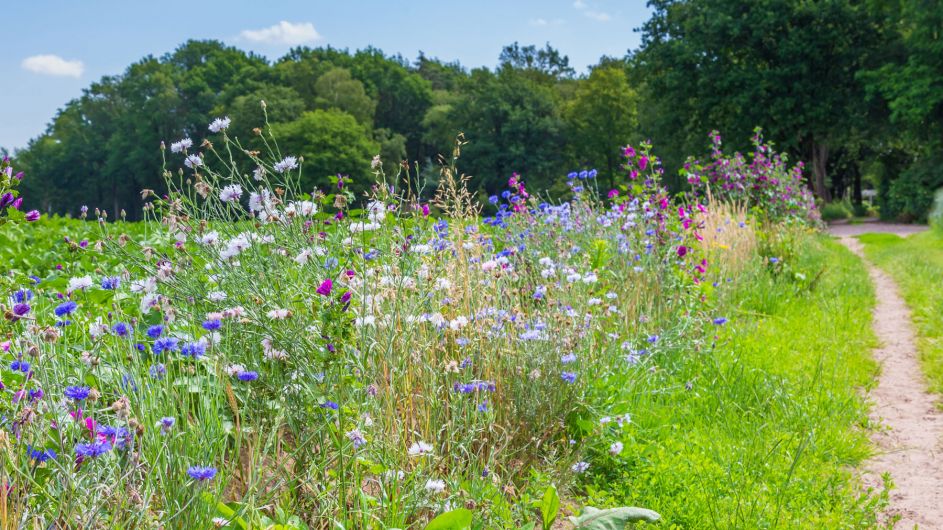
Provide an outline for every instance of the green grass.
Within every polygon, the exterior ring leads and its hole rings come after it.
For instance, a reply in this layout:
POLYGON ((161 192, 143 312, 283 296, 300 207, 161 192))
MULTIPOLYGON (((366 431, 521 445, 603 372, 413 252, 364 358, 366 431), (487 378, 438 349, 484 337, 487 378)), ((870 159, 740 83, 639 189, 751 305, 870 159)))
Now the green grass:
POLYGON ((943 392, 943 289, 938 288, 943 275, 943 236, 934 231, 928 231, 904 238, 891 234, 866 234, 859 237, 864 245, 867 257, 892 276, 898 285, 902 296, 911 309, 918 336, 918 347, 921 364, 931 391, 938 393, 943 392))
POLYGON ((878 367, 869 354, 875 342, 869 323, 875 296, 862 263, 847 250, 819 235, 806 242, 785 273, 773 273, 757 263, 754 271, 737 279, 737 285, 722 307, 737 307, 712 344, 704 344, 699 354, 678 357, 659 369, 662 377, 645 379, 652 388, 630 392, 638 430, 634 439, 625 441, 624 456, 599 475, 590 496, 599 502, 645 506, 662 513, 669 528, 861 528, 874 526, 874 515, 882 500, 862 493, 852 469, 871 453, 867 433, 867 406, 860 391, 872 383, 878 367))

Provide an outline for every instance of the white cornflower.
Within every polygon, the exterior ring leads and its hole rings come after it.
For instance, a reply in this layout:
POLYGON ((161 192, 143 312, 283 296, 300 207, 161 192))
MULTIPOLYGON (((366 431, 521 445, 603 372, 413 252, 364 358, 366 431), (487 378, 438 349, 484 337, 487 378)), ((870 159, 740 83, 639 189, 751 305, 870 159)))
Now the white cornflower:
POLYGON ((433 450, 433 446, 432 445, 422 441, 419 441, 414 443, 409 447, 408 452, 408 456, 421 456, 431 454, 433 450))
POLYGON ((222 118, 216 118, 210 123, 208 127, 211 132, 216 133, 228 128, 230 125, 231 121, 229 117, 222 118))
POLYGON ((279 173, 283 173, 287 171, 292 170, 298 167, 297 158, 293 156, 287 156, 273 166, 274 170, 279 173))
POLYGON ((225 369, 228 374, 232 377, 238 376, 238 375, 247 371, 244 365, 240 364, 231 364, 225 369))
POLYGON ((614 442, 616 443, 611 444, 609 451, 612 455, 617 455, 621 453, 623 449, 623 443, 619 442, 614 442))
POLYGON ((85 276, 81 277, 74 277, 69 280, 68 289, 69 292, 73 292, 78 290, 82 290, 89 287, 93 286, 93 281, 90 276, 85 276))
POLYGON ((367 205, 368 217, 371 222, 377 223, 383 221, 385 217, 386 213, 386 205, 379 201, 373 201, 367 205))
POLYGON ((224 300, 228 297, 226 293, 222 291, 213 291, 207 294, 207 299, 213 302, 219 302, 224 300))
POLYGON ((381 159, 379 154, 374 156, 371 162, 371 168, 373 169, 377 169, 381 164, 381 159))
POLYGON ((202 158, 196 154, 192 154, 187 157, 184 161, 185 166, 189 168, 194 168, 202 166, 203 162, 202 158))
POLYGON ((267 315, 270 319, 275 320, 282 320, 286 319, 291 316, 291 311, 287 309, 273 309, 268 312, 267 315))
POLYGON ((444 491, 446 486, 444 480, 439 480, 429 479, 425 485, 425 489, 433 493, 440 493, 444 491))
POLYGON ((190 138, 185 138, 171 144, 171 151, 174 153, 179 153, 184 151, 192 147, 193 143, 190 138))
POLYGON ((576 473, 582 473, 586 471, 589 467, 588 463, 584 461, 581 461, 576 463, 571 466, 571 470, 576 473))
POLYGON ((242 189, 240 185, 236 184, 232 184, 225 187, 221 190, 219 195, 221 200, 224 202, 238 201, 242 194, 242 189))
POLYGON ((213 245, 217 243, 219 239, 219 234, 215 231, 211 231, 197 238, 197 242, 204 245, 213 245))
POLYGON ((256 181, 260 181, 263 180, 265 171, 263 167, 259 166, 260 167, 256 167, 253 171, 253 176, 256 181))
POLYGON ((157 286, 156 278, 152 277, 150 277, 140 280, 136 280, 131 283, 131 291, 134 293, 151 293, 155 291, 157 286))

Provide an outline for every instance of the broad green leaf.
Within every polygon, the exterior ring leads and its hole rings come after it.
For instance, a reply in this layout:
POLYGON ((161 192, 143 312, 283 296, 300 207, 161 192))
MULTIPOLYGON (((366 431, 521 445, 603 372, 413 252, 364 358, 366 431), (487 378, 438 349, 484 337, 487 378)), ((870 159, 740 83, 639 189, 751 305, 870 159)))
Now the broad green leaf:
POLYGON ((596 530, 624 530, 627 524, 641 521, 648 522, 654 522, 660 519, 660 515, 654 511, 642 508, 630 507, 622 507, 602 510, 587 506, 579 517, 573 516, 568 518, 577 529, 596 530))
POLYGON ((543 528, 546 530, 550 529, 558 514, 560 502, 555 486, 551 485, 547 487, 540 505, 543 528))
POLYGON ((473 515, 470 510, 464 508, 460 508, 447 512, 443 513, 434 518, 425 528, 425 530, 467 530, 471 525, 473 515))

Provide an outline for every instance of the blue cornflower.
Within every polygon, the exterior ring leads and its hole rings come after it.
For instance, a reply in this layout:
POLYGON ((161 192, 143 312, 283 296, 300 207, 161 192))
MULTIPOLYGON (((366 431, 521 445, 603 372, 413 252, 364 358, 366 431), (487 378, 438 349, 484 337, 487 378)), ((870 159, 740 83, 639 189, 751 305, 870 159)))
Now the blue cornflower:
POLYGON ((364 254, 364 258, 369 261, 374 259, 379 255, 379 251, 375 249, 371 249, 371 250, 364 254))
POLYGON ((181 351, 182 355, 195 358, 199 358, 205 355, 207 346, 206 342, 200 341, 192 342, 186 343, 182 346, 181 351))
POLYGON ((20 371, 24 373, 28 373, 30 369, 30 365, 28 362, 20 360, 15 360, 10 364, 10 369, 14 371, 20 371))
POLYGON ((320 408, 325 408, 333 410, 337 410, 339 409, 339 405, 335 402, 331 401, 324 401, 326 402, 320 404, 320 408))
POLYGON ((498 196, 494 195, 490 195, 492 196, 489 196, 488 201, 492 204, 496 204, 500 201, 499 200, 498 196))
POLYGON ((129 335, 130 329, 128 325, 122 322, 118 322, 112 327, 112 331, 118 336, 124 337, 129 335))
POLYGON ((58 317, 62 317, 66 315, 71 314, 77 307, 76 302, 72 301, 67 301, 57 306, 54 310, 54 314, 58 317))
POLYGON ((218 319, 214 319, 210 320, 207 320, 202 323, 203 328, 208 331, 214 331, 220 329, 221 325, 221 321, 218 319))
POLYGON ((338 266, 339 262, 339 260, 335 257, 329 257, 325 259, 324 264, 324 268, 327 269, 332 269, 338 266))
POLYGON ((562 372, 561 377, 565 382, 570 383, 574 383, 577 377, 577 374, 572 372, 562 372))
POLYGON ((75 401, 83 401, 88 397, 90 393, 90 387, 74 386, 69 386, 63 392, 66 397, 75 401))
POLYGON ((55 322, 55 326, 58 327, 64 327, 68 326, 72 324, 72 321, 67 319, 68 320, 59 320, 55 322))
POLYGON ((148 337, 156 339, 162 335, 164 328, 162 325, 153 325, 148 328, 146 333, 148 337))
POLYGON ((21 289, 14 292, 12 296, 13 301, 17 303, 24 303, 28 302, 33 299, 33 294, 31 290, 27 289, 21 289))
POLYGON ((118 288, 120 284, 120 278, 116 276, 107 277, 102 278, 100 285, 102 289, 110 290, 114 290, 118 288))
POLYGON ((149 374, 152 378, 160 380, 166 375, 166 368, 163 364, 160 363, 152 365, 149 369, 149 374))
POLYGON ((53 450, 37 449, 31 448, 33 447, 27 444, 27 453, 31 459, 39 463, 45 462, 51 459, 55 459, 57 455, 53 450))
POLYGON ((655 343, 659 340, 660 336, 658 335, 652 335, 647 339, 649 343, 655 343))
POLYGON ((569 174, 568 172, 567 178, 570 180, 576 179, 578 177, 578 173, 576 172, 570 172, 569 174))
POLYGON ((775 264, 779 262, 779 259, 775 257, 770 257, 769 260, 770 263, 775 264))
POLYGON ((153 345, 152 350, 154 354, 160 354, 166 351, 174 351, 177 349, 179 340, 173 337, 163 337, 157 339, 153 345))
POLYGON ((188 468, 187 473, 192 479, 199 481, 207 481, 213 479, 217 473, 217 469, 209 466, 193 466, 188 468))
POLYGON ((243 371, 238 374, 237 377, 240 380, 246 382, 254 381, 259 378, 259 374, 254 371, 243 371))
POLYGON ((107 441, 99 441, 101 442, 89 443, 85 444, 85 443, 76 444, 75 448, 75 452, 77 456, 85 458, 94 458, 106 453, 112 449, 112 444, 107 441))
POLYGON ((727 322, 727 318, 722 317, 718 317, 713 320, 714 325, 722 325, 726 323, 727 322))

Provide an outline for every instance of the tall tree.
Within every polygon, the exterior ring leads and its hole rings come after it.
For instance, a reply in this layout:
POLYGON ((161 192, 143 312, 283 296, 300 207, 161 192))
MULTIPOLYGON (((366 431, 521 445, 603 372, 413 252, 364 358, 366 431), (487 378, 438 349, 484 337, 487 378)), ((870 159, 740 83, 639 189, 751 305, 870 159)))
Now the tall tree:
POLYGON ((748 138, 755 125, 763 126, 767 137, 811 162, 816 194, 829 200, 826 169, 830 151, 843 143, 845 133, 859 115, 853 107, 863 99, 864 89, 856 74, 868 59, 871 50, 882 45, 872 17, 864 4, 853 0, 761 0, 749 3, 736 0, 652 0, 653 16, 643 27, 643 47, 635 58, 644 74, 649 99, 656 107, 650 126, 656 141, 681 144, 688 153, 699 150, 706 130, 721 129, 729 139, 748 138))

